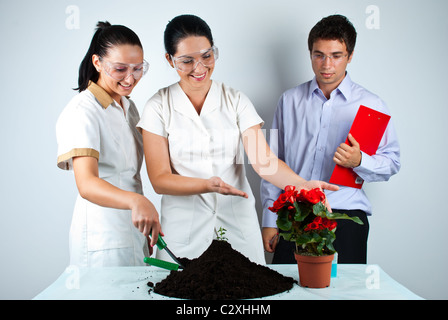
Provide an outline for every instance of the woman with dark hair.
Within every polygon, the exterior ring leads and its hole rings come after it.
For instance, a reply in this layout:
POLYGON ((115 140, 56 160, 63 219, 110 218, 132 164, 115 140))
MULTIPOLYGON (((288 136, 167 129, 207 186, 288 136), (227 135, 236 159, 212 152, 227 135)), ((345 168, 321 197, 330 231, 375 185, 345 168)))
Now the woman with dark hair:
MULTIPOLYGON (((234 249, 242 253, 255 263, 265 264, 261 234, 255 206, 255 200, 245 174, 244 161, 244 151, 254 169, 261 177, 282 188, 288 185, 304 187, 320 187, 334 190, 338 187, 319 181, 306 181, 297 175, 271 152, 260 129, 263 123, 249 99, 243 93, 211 79, 218 53, 209 27, 201 18, 191 15, 183 15, 175 18, 167 24, 164 36, 167 62, 178 71, 180 82, 158 91, 147 103, 138 126, 143 129, 143 141, 148 175, 156 192, 162 194, 161 220, 167 240, 174 252, 181 257, 196 258, 207 249, 214 237, 215 232, 221 228, 226 230, 225 236, 234 249), (244 150, 240 146, 241 141, 244 146, 244 150)), ((163 259, 169 259, 162 250, 156 254, 163 259)))
POLYGON ((104 22, 99 22, 87 53, 80 66, 78 85, 79 93, 70 101, 61 114, 56 125, 56 131, 58 146, 58 167, 67 170, 73 170, 79 194, 76 201, 70 232, 70 264, 93 267, 98 266, 123 266, 142 265, 144 257, 150 254, 147 236, 152 235, 151 247, 155 244, 161 229, 157 212, 153 204, 143 195, 140 171, 143 158, 142 137, 136 125, 139 120, 139 114, 134 104, 128 97, 141 78, 148 71, 148 64, 143 58, 143 50, 138 36, 129 28, 104 22))

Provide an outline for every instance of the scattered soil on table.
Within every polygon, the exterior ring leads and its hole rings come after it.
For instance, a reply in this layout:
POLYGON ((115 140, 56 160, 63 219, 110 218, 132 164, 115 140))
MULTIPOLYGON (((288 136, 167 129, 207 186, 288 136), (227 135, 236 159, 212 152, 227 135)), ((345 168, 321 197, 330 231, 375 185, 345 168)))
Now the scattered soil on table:
POLYGON ((248 299, 269 296, 290 290, 297 281, 290 277, 286 277, 268 267, 251 262, 248 258, 232 248, 229 242, 214 240, 208 249, 199 257, 195 259, 180 258, 179 260, 185 268, 178 271, 171 271, 167 278, 156 284, 153 288, 154 292, 162 295, 176 298, 200 300, 248 299))

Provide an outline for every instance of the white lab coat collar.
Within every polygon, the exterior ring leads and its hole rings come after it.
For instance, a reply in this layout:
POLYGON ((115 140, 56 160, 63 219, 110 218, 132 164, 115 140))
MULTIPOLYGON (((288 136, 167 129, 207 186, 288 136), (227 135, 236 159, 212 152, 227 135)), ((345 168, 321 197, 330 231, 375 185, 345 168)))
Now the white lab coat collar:
POLYGON ((186 94, 178 83, 172 86, 173 92, 172 96, 174 109, 178 112, 183 114, 188 117, 196 121, 200 117, 209 113, 218 108, 219 104, 220 89, 216 82, 212 80, 212 83, 208 93, 201 111, 199 116, 193 105, 186 94))
POLYGON ((178 83, 174 84, 172 87, 173 91, 171 96, 172 98, 172 104, 175 111, 191 119, 204 133, 204 134, 208 135, 208 131, 206 127, 202 121, 203 117, 207 114, 218 108, 219 104, 220 89, 218 85, 214 81, 213 80, 200 114, 198 114, 196 110, 186 94, 178 83))

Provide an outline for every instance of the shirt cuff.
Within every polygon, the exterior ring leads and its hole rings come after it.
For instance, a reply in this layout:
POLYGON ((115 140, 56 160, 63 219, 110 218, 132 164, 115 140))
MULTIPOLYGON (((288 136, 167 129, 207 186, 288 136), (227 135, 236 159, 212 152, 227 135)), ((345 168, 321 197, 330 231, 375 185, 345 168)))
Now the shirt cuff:
POLYGON ((264 210, 263 215, 262 221, 262 225, 263 229, 265 227, 277 228, 277 223, 276 225, 277 218, 277 214, 268 210, 264 210))
POLYGON ((354 172, 360 176, 362 179, 362 176, 368 174, 374 170, 375 166, 375 161, 372 157, 365 153, 361 151, 362 157, 361 164, 357 167, 353 168, 354 172))

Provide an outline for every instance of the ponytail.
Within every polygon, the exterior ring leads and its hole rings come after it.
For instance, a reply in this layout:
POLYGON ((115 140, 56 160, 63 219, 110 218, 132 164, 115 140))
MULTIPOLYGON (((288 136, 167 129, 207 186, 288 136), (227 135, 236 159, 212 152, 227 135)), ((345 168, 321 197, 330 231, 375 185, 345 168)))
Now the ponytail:
POLYGON ((97 27, 88 50, 79 67, 78 87, 73 90, 83 91, 88 88, 89 81, 98 82, 99 74, 94 66, 92 60, 92 55, 97 55, 100 57, 106 57, 109 49, 114 46, 128 44, 133 45, 137 45, 142 49, 142 45, 137 35, 130 29, 124 26, 118 25, 112 25, 106 21, 104 22, 98 22, 97 27))

